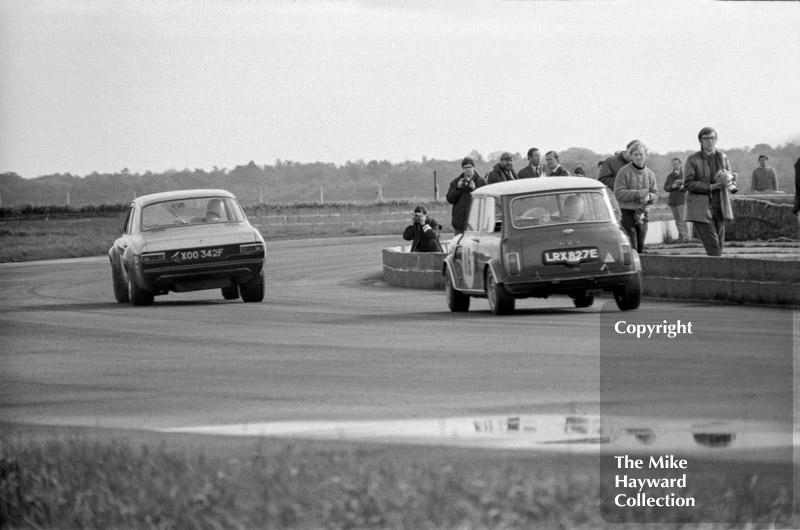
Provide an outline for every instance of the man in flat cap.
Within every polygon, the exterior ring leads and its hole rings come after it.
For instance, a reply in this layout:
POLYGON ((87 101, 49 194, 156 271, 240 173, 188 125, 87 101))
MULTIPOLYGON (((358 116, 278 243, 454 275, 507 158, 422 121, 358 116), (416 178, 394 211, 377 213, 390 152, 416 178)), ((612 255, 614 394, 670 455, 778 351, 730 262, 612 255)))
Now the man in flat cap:
POLYGON ((509 152, 504 152, 501 156, 499 163, 494 166, 492 171, 487 176, 487 183, 490 184, 512 180, 516 180, 518 177, 513 168, 514 155, 509 152))

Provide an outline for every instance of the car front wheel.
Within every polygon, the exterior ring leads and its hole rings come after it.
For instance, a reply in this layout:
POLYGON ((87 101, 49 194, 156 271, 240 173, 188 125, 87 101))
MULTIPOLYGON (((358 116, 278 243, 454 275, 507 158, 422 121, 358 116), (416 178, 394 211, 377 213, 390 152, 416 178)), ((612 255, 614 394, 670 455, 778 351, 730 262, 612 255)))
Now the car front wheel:
POLYGON ((152 305, 154 300, 154 295, 150 292, 138 287, 133 279, 128 274, 128 296, 132 305, 137 306, 145 306, 152 305))
POLYGON ((640 306, 642 291, 642 284, 641 273, 639 272, 633 277, 629 283, 624 286, 617 288, 614 292, 614 297, 619 309, 623 311, 634 310, 640 306))
POLYGON ((486 278, 486 290, 490 308, 493 314, 498 315, 504 315, 513 314, 515 307, 515 301, 514 297, 508 294, 503 285, 497 283, 492 273, 487 271, 486 278))
POLYGON ((445 282, 445 289, 447 304, 449 308, 452 312, 465 312, 469 310, 470 302, 470 297, 459 291, 453 287, 452 274, 448 266, 446 273, 445 282))
POLYGON ((258 275, 251 280, 240 285, 239 290, 241 297, 244 302, 253 303, 261 302, 264 297, 264 284, 263 269, 258 275))

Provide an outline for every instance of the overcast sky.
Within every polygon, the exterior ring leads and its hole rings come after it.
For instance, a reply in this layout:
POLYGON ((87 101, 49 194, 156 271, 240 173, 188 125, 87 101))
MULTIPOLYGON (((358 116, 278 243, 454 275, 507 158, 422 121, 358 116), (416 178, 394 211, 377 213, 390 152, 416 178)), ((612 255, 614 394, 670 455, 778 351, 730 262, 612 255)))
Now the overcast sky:
POLYGON ((659 153, 697 148, 696 133, 706 124, 718 128, 720 149, 800 141, 800 2, 622 1, 425 1, 275 0, 116 1, 0 0, 0 171, 31 177, 52 173, 135 172, 224 167, 255 163, 375 160, 459 159, 474 149, 485 155, 502 150, 524 153, 532 145, 544 150, 582 147, 609 154, 637 137, 659 153))

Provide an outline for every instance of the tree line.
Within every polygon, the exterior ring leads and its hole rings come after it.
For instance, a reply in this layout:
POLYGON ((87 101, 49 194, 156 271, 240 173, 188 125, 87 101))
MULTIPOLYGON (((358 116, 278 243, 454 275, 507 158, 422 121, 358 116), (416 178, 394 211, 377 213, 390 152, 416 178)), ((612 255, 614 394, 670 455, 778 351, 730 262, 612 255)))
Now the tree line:
MULTIPOLYGON (((419 161, 407 161, 400 163, 372 160, 368 162, 359 160, 339 165, 321 162, 305 163, 277 160, 272 164, 258 164, 253 161, 229 170, 225 168, 169 170, 162 173, 132 173, 126 169, 116 173, 92 173, 83 177, 68 173, 47 175, 26 179, 13 172, 0 174, 0 206, 67 205, 77 208, 90 205, 126 204, 135 197, 157 192, 185 189, 222 188, 234 192, 245 207, 258 204, 301 202, 342 202, 371 203, 380 200, 412 199, 422 201, 433 201, 438 187, 438 197, 443 200, 450 181, 460 175, 460 160, 443 160, 423 158, 419 161)), ((757 159, 760 154, 769 155, 769 163, 778 173, 780 191, 794 193, 794 164, 800 154, 800 145, 791 143, 773 148, 767 144, 725 150, 735 171, 739 172, 739 189, 750 192, 750 176, 758 164, 757 159)), ((612 154, 599 154, 584 148, 571 148, 559 153, 562 166, 572 172, 580 164, 589 178, 596 178, 598 171, 597 164, 612 154)), ((694 151, 677 151, 664 154, 651 153, 646 164, 654 171, 660 187, 671 170, 671 158, 678 156, 683 162, 694 151)), ((499 159, 499 151, 484 158, 477 150, 465 155, 473 157, 479 174, 485 175, 499 159)), ((527 162, 524 152, 517 152, 514 168, 521 169, 527 162)), ((547 151, 546 146, 539 146, 543 154, 547 151)))

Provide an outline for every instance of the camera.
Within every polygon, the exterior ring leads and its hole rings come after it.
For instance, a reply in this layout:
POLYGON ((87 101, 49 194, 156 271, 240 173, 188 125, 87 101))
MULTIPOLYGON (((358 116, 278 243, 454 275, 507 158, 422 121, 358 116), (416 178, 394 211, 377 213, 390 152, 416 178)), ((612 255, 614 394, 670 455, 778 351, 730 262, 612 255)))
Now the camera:
POLYGON ((717 176, 722 179, 725 185, 729 192, 733 194, 738 192, 738 188, 735 182, 735 173, 728 171, 720 171, 717 176))

